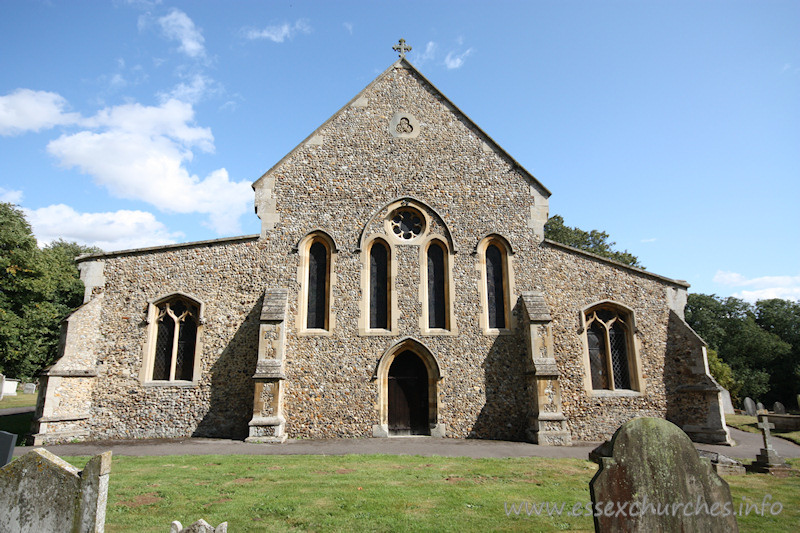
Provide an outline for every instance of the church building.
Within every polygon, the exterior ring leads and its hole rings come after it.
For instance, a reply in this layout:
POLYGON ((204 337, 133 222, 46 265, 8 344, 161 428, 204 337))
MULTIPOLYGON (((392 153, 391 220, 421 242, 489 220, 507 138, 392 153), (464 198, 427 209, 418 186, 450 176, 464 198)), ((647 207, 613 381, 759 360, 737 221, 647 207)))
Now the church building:
POLYGON ((39 444, 89 440, 203 436, 245 439, 250 442, 281 443, 287 438, 390 437, 397 435, 514 440, 553 445, 608 439, 623 422, 642 416, 666 418, 681 427, 694 441, 729 444, 718 383, 709 374, 704 342, 684 323, 687 284, 544 239, 550 192, 404 58, 409 48, 400 40, 399 59, 252 184, 261 234, 82 256, 78 261, 86 291, 83 305, 64 322, 60 359, 42 374, 32 442, 39 444))

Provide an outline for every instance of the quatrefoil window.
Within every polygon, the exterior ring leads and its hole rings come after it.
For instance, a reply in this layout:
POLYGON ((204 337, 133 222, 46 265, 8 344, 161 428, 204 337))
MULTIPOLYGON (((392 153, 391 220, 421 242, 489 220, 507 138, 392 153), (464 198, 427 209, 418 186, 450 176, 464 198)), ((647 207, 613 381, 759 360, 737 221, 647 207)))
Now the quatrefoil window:
POLYGON ((401 208, 394 212, 390 220, 390 227, 392 232, 396 238, 407 241, 412 240, 420 236, 425 231, 425 219, 423 215, 415 209, 409 208, 401 208))

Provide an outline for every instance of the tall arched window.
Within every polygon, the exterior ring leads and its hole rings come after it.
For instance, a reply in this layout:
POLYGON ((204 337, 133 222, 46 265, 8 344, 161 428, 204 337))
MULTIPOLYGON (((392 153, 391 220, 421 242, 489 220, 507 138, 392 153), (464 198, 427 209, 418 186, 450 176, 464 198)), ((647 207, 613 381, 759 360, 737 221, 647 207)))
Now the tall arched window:
POLYGON ((496 244, 491 243, 486 250, 486 277, 487 299, 488 323, 489 328, 493 328, 502 329, 507 327, 506 320, 505 276, 504 269, 504 259, 503 254, 496 244))
POLYGON ((592 389, 599 390, 633 389, 637 387, 636 378, 637 374, 634 341, 630 313, 610 303, 605 303, 591 308, 584 313, 585 329, 592 389))
POLYGON ((150 318, 151 324, 149 347, 143 377, 145 381, 192 381, 195 377, 200 319, 200 304, 183 295, 174 295, 152 305, 150 318))
POLYGON ((390 266, 390 251, 388 246, 383 240, 375 240, 370 247, 369 262, 369 329, 389 329, 391 309, 389 264, 390 266))
POLYGON ((448 313, 447 290, 447 276, 446 253, 441 243, 434 241, 428 246, 427 253, 427 283, 428 327, 432 329, 445 329, 448 327, 447 320, 448 313))
POLYGON ((306 290, 307 301, 306 320, 306 328, 311 329, 327 329, 329 274, 329 250, 322 240, 314 240, 309 247, 308 256, 308 274, 306 290))

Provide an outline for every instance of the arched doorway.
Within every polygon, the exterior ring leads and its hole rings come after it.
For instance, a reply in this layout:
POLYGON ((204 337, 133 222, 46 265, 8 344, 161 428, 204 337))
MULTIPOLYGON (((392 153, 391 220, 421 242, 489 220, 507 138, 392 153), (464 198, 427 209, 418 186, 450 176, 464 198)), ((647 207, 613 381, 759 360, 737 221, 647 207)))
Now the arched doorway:
POLYGON ((430 435, 429 406, 429 380, 427 368, 422 360, 413 351, 405 350, 395 357, 389 369, 387 385, 388 389, 388 424, 390 435, 430 435))
POLYGON ((429 349, 417 340, 407 337, 400 340, 387 350, 379 359, 372 378, 377 384, 377 395, 378 423, 373 426, 373 437, 383 437, 409 435, 428 435, 443 438, 446 434, 446 425, 440 421, 439 384, 443 378, 438 361, 429 349))

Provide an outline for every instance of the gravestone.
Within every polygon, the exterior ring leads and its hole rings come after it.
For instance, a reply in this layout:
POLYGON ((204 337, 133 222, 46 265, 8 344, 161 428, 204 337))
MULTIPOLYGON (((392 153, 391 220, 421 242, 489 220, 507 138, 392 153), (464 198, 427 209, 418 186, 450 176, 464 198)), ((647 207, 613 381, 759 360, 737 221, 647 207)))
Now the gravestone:
POLYGON ((721 393, 723 408, 723 413, 727 415, 728 414, 735 414, 729 391, 726 389, 722 389, 721 393))
POLYGON ((23 387, 23 394, 35 394, 36 392, 36 384, 32 383, 25 383, 23 387))
POLYGON ((756 414, 766 414, 767 411, 766 410, 762 402, 757 402, 756 407, 756 414))
POLYGON ((4 396, 4 386, 5 376, 2 374, 0 374, 0 400, 2 400, 4 396))
POLYGON ((170 533, 227 533, 227 522, 220 523, 216 528, 212 526, 204 520, 202 518, 184 529, 180 521, 173 521, 170 528, 170 533))
POLYGON ((65 532, 87 532, 102 533, 104 529, 109 477, 111 465, 111 451, 91 458, 82 471, 42 448, 31 451, 0 469, 0 531, 20 533, 65 532))
POLYGON ((684 531, 735 532, 739 529, 734 515, 722 516, 722 509, 733 506, 729 485, 713 470, 709 460, 701 458, 687 435, 679 428, 666 420, 654 418, 638 418, 621 425, 610 442, 600 446, 593 453, 601 468, 589 483, 594 513, 595 532, 637 531, 684 531))
POLYGON ((773 406, 773 412, 777 414, 786 414, 786 410, 784 406, 781 402, 775 402, 773 406))
POLYGON ((758 416, 758 427, 761 429, 764 446, 760 451, 755 461, 747 467, 748 471, 760 473, 769 473, 781 477, 787 477, 791 469, 773 448, 770 430, 775 428, 774 424, 769 423, 768 416, 763 414, 758 416))
POLYGON ((746 397, 743 402, 745 413, 749 416, 756 416, 756 405, 754 401, 750 397, 746 397))
POLYGON ((709 459, 715 472, 721 476, 726 475, 744 475, 746 471, 742 463, 724 455, 719 453, 705 450, 698 450, 699 457, 709 459))
POLYGON ((14 450, 17 440, 17 435, 10 432, 0 431, 0 467, 4 466, 12 461, 14 450))
POLYGON ((3 394, 6 396, 17 396, 17 388, 19 381, 11 379, 5 378, 3 384, 3 394))

